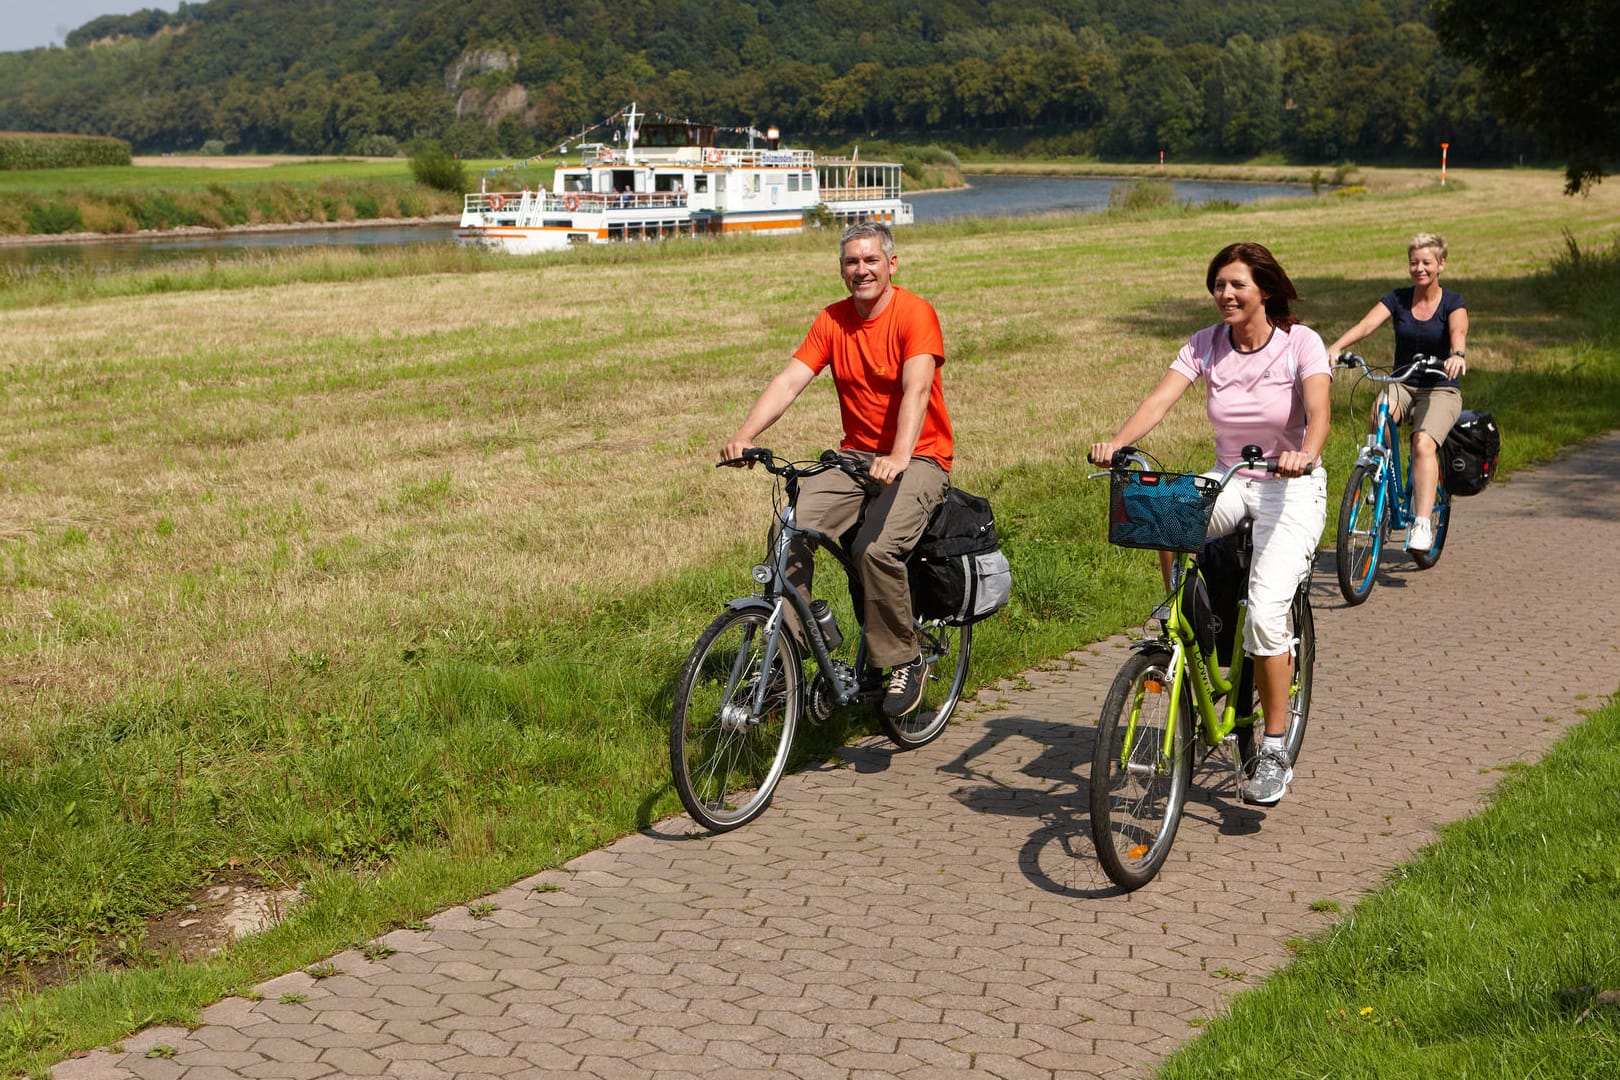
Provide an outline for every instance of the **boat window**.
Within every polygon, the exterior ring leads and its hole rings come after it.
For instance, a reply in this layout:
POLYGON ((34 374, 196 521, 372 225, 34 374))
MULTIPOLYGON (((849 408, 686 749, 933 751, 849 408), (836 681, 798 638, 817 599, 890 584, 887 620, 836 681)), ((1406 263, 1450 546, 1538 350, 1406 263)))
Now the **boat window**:
POLYGON ((752 192, 758 194, 762 188, 762 177, 760 173, 756 172, 751 174, 752 186, 752 192))
POLYGON ((800 190, 800 176, 796 173, 790 173, 788 177, 787 191, 792 192, 796 192, 800 190))
POLYGON ((697 193, 707 193, 708 189, 708 175, 699 174, 693 177, 693 190, 697 193))

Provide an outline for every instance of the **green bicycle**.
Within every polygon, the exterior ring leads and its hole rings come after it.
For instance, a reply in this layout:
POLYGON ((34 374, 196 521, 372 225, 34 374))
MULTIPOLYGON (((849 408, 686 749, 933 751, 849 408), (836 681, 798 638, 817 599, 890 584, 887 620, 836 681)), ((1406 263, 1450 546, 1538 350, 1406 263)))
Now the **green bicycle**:
MULTIPOLYGON (((1132 484, 1176 484, 1194 496, 1177 503, 1154 546, 1176 551, 1169 596, 1149 617, 1160 629, 1132 645, 1131 655, 1114 678, 1098 721, 1090 779, 1090 823, 1098 858, 1111 882, 1130 892, 1155 878, 1170 853, 1190 788, 1195 754, 1201 747, 1205 758, 1218 748, 1230 748, 1234 780, 1241 787, 1245 771, 1259 751, 1256 723, 1264 719, 1254 700, 1253 662, 1244 655, 1242 628, 1247 604, 1239 595, 1235 618, 1226 626, 1211 608, 1201 563, 1206 558, 1203 537, 1214 498, 1238 469, 1266 464, 1259 446, 1250 446, 1221 479, 1159 472, 1132 447, 1118 451, 1110 471, 1092 475, 1113 477, 1112 521, 1120 521, 1119 493, 1132 484)), ((1292 665, 1285 745, 1290 761, 1297 761, 1308 721, 1314 660, 1314 625, 1307 578, 1297 589, 1288 615, 1292 665)), ((1236 563, 1245 580, 1253 544, 1248 521, 1243 522, 1235 541, 1236 563)))

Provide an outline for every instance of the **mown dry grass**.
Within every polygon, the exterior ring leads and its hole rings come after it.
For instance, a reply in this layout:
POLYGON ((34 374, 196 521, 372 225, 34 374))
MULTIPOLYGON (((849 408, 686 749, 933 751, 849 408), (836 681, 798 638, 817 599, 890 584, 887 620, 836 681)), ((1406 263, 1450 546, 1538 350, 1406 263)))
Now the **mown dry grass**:
MULTIPOLYGON (((817 308, 840 293, 826 236, 695 246, 686 257, 563 260, 486 273, 112 299, 5 313, 0 422, 0 708, 27 722, 12 733, 143 686, 161 687, 203 670, 273 683, 310 667, 358 664, 481 627, 581 610, 682 567, 731 558, 764 529, 764 481, 707 467, 758 388, 784 362, 817 308)), ((1559 249, 1562 229, 1595 243, 1620 228, 1620 192, 1566 200, 1551 172, 1456 172, 1452 190, 1417 196, 1339 198, 1159 220, 1081 218, 913 229, 901 237, 901 282, 936 301, 947 331, 947 391, 957 424, 962 480, 1027 462, 1075 461, 1150 388, 1182 337, 1211 318, 1200 284, 1209 254, 1234 238, 1270 244, 1307 294, 1306 318, 1329 338, 1403 277, 1405 236, 1420 228, 1446 232, 1454 250, 1447 281, 1469 294, 1475 309, 1474 368, 1510 368, 1527 341, 1557 341, 1561 329, 1523 294, 1523 279, 1559 249)), ((832 442, 837 422, 829 388, 817 387, 766 442, 806 454, 832 442)), ((1186 405, 1153 440, 1165 460, 1196 461, 1206 436, 1200 409, 1186 405)))

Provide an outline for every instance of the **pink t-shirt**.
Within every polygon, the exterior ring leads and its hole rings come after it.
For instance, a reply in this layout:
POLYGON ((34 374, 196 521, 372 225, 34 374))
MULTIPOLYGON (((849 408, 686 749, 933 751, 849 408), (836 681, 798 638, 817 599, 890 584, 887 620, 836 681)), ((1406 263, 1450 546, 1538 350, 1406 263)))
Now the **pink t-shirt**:
POLYGON ((1241 460, 1242 447, 1257 443, 1271 460, 1285 450, 1301 450, 1307 425, 1302 386, 1307 377, 1319 374, 1331 376, 1331 364, 1322 340, 1315 331, 1297 324, 1288 330, 1275 327, 1265 346, 1248 354, 1234 348, 1224 323, 1197 332, 1182 348, 1170 368, 1195 382, 1202 375, 1207 385, 1207 413, 1213 427, 1218 465, 1224 469, 1241 460))

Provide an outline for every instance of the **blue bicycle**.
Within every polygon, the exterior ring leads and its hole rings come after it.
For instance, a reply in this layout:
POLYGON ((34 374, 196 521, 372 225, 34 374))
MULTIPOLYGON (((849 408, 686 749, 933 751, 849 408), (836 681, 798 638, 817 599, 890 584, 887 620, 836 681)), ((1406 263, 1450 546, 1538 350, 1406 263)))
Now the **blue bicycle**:
MULTIPOLYGON (((1340 591, 1349 605, 1364 603, 1375 584, 1379 560, 1391 530, 1408 528, 1413 520, 1410 463, 1403 470, 1401 444, 1386 394, 1379 394, 1375 426, 1350 473, 1343 495, 1338 519, 1336 562, 1340 591)), ((1444 363, 1440 358, 1419 355, 1403 377, 1375 373, 1360 356, 1347 353, 1338 357, 1337 366, 1360 370, 1362 379, 1384 384, 1421 382, 1431 372, 1443 373, 1444 363)), ((1414 561, 1422 570, 1434 565, 1441 556, 1448 533, 1451 497, 1441 476, 1430 521, 1433 525, 1433 544, 1427 551, 1409 551, 1414 561)))

